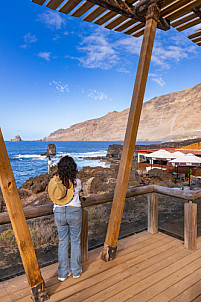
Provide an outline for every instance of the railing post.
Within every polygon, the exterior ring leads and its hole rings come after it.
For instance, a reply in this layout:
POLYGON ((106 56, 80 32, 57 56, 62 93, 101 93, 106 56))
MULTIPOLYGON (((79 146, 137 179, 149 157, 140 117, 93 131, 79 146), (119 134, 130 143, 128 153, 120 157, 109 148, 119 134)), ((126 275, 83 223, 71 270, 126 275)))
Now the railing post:
POLYGON ((192 201, 188 201, 190 202, 184 204, 184 247, 190 250, 196 250, 197 248, 197 205, 196 203, 192 203, 192 201))
POLYGON ((81 240, 81 256, 82 254, 81 262, 83 263, 87 261, 88 259, 88 211, 84 209, 82 209, 82 223, 81 240))
POLYGON ((150 194, 148 198, 148 231, 150 234, 154 234, 158 233, 158 198, 157 194, 153 193, 150 194))

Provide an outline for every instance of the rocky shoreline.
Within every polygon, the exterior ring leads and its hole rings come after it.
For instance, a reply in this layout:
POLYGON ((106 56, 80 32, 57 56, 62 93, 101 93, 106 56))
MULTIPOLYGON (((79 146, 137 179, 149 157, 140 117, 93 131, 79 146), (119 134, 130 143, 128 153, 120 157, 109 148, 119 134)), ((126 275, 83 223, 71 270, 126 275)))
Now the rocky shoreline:
MULTIPOLYGON (((102 157, 86 158, 92 160, 100 160, 110 164, 110 168, 96 167, 84 167, 79 171, 78 176, 81 180, 83 188, 81 194, 82 197, 87 197, 91 195, 101 194, 114 191, 118 170, 118 166, 120 161, 123 145, 114 144, 109 146, 106 157, 102 157)), ((141 176, 136 173, 136 166, 137 168, 136 158, 137 150, 144 149, 167 148, 173 148, 180 147, 199 141, 194 139, 180 142, 172 142, 150 145, 136 145, 128 187, 130 188, 136 186, 155 184, 171 187, 178 187, 182 185, 180 182, 175 185, 172 174, 162 170, 154 169, 147 174, 141 176)), ((29 178, 18 190, 22 203, 23 207, 33 206, 46 204, 51 202, 48 196, 46 188, 51 177, 56 174, 56 167, 52 167, 50 173, 42 174, 38 176, 29 178)), ((0 212, 6 211, 6 206, 0 189, 0 212)))

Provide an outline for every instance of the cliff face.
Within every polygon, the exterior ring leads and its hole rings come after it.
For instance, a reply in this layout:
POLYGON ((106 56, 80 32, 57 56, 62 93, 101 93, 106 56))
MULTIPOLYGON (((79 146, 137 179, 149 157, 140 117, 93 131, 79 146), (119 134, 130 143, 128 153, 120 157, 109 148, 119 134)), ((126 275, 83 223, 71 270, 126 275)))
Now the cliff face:
MULTIPOLYGON (((197 137, 201 137, 201 83, 195 86, 186 90, 176 92, 162 96, 157 97, 143 104, 143 107, 137 139, 140 141, 165 141, 179 139, 177 140, 197 137)), ((120 141, 124 140, 124 137, 129 113, 129 109, 126 109, 121 112, 114 111, 100 118, 87 121, 74 125, 67 129, 61 129, 54 132, 43 140, 50 141, 120 141)))

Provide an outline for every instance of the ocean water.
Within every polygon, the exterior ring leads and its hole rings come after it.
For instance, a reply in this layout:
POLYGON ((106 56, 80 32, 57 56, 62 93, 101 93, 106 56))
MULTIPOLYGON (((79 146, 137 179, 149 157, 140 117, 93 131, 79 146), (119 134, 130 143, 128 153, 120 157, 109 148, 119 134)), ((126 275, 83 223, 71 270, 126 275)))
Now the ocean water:
MULTIPOLYGON (((47 163, 48 161, 46 157, 41 155, 47 151, 47 145, 50 143, 55 143, 57 155, 51 159, 55 166, 61 157, 67 155, 72 156, 77 164, 79 171, 84 166, 97 167, 95 166, 110 167, 105 163, 98 160, 91 160, 87 158, 89 157, 106 156, 109 145, 114 144, 123 144, 123 142, 51 142, 35 141, 13 142, 5 142, 13 173, 16 181, 17 187, 20 187, 28 178, 47 173, 47 163)), ((146 144, 142 143, 138 142, 138 144, 146 144)))

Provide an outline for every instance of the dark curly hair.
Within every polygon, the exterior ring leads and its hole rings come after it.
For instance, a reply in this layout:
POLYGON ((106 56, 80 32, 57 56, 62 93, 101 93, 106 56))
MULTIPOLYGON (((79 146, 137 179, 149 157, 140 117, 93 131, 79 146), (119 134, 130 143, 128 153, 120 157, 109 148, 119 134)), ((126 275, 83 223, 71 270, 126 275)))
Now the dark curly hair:
POLYGON ((66 156, 62 158, 61 159, 59 162, 57 168, 58 166, 57 174, 58 172, 59 177, 63 184, 64 186, 65 184, 66 188, 69 188, 69 180, 74 184, 72 185, 76 186, 76 176, 78 171, 77 170, 77 165, 72 157, 68 156, 66 156))

